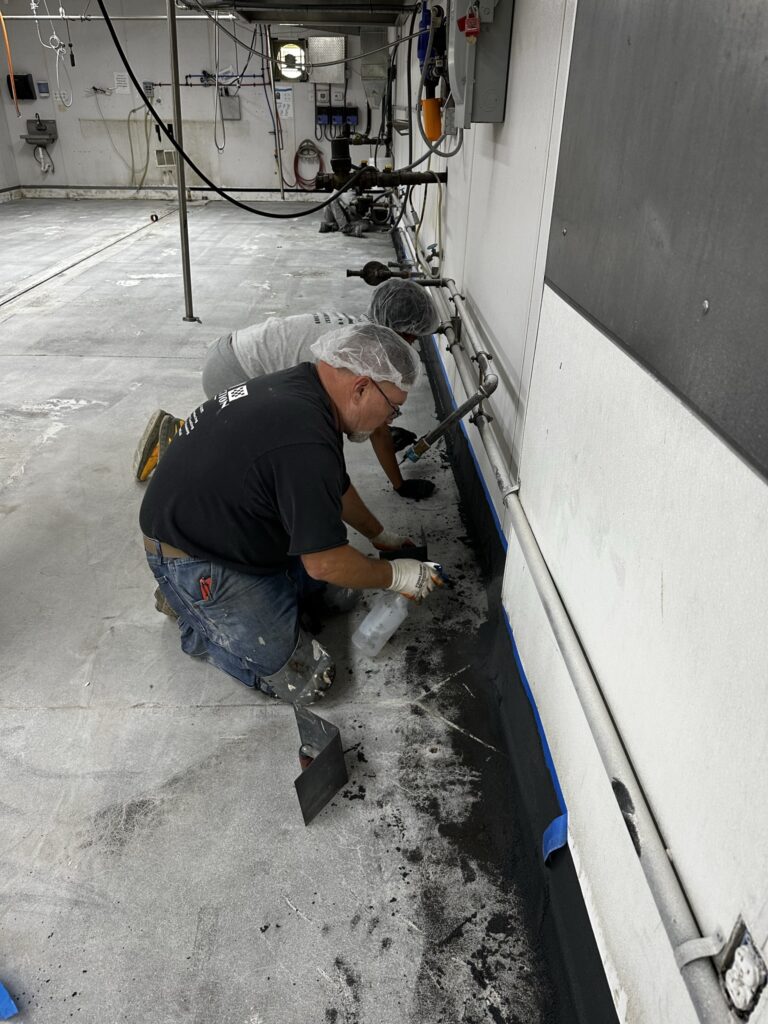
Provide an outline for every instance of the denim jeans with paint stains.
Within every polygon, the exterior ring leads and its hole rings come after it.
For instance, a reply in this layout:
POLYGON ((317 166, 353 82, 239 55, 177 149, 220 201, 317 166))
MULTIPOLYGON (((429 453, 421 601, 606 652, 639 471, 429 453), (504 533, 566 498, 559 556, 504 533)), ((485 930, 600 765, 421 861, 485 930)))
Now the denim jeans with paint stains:
POLYGON ((147 561, 164 596, 177 615, 182 650, 190 656, 204 659, 249 686, 271 691, 267 685, 260 686, 261 677, 273 674, 285 665, 293 653, 299 637, 299 618, 302 600, 306 595, 323 587, 306 574, 300 559, 293 558, 287 571, 273 575, 253 575, 241 573, 212 562, 191 558, 164 559, 155 554, 147 554, 147 561))

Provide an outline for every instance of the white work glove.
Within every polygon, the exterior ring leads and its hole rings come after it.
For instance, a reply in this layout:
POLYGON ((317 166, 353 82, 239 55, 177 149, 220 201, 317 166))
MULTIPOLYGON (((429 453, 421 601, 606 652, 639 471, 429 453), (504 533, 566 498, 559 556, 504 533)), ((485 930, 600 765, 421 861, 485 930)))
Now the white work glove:
POLYGON ((442 581, 436 563, 418 561, 414 559, 400 558, 391 561, 392 573, 392 581, 387 590, 398 592, 411 599, 419 601, 426 597, 436 586, 442 586, 442 581))
POLYGON ((371 542, 378 551, 390 551, 397 550, 405 546, 413 546, 413 542, 410 538, 392 533, 384 529, 377 535, 371 539, 371 542))

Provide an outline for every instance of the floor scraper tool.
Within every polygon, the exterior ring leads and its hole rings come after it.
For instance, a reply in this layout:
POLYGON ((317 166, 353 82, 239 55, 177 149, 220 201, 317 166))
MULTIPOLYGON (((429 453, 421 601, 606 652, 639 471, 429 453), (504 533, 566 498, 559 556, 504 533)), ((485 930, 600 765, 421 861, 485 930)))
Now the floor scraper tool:
POLYGON ((304 707, 293 705, 301 744, 299 754, 302 773, 294 782, 305 825, 309 824, 325 806, 348 781, 348 774, 344 758, 339 728, 304 707))

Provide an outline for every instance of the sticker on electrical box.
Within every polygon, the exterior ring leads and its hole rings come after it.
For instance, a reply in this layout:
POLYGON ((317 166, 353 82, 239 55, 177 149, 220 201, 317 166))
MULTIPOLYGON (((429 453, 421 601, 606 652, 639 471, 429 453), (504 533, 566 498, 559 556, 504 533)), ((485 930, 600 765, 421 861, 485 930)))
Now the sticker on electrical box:
POLYGON ((129 79, 126 72, 114 72, 114 92, 117 94, 129 94, 129 79))
POLYGON ((293 118, 293 88, 290 86, 276 86, 275 90, 276 96, 276 108, 279 117, 283 119, 293 118))

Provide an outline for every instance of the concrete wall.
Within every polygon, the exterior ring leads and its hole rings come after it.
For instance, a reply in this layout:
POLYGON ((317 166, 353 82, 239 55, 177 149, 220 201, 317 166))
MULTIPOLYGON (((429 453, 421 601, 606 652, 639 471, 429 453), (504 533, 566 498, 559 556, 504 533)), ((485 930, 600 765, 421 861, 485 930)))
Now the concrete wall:
MULTIPOLYGON (((11 188, 19 184, 16 162, 13 157, 11 141, 11 128, 5 117, 0 117, 0 190, 11 188)), ((21 121, 15 117, 15 110, 13 110, 13 127, 18 135, 19 130, 17 126, 21 121)))
MULTIPOLYGON (((520 467, 522 504, 621 733, 704 934, 730 931, 740 913, 764 951, 768 937, 768 884, 764 869, 768 822, 760 784, 768 769, 768 735, 764 703, 768 650, 768 594, 763 577, 768 558, 768 487, 673 395, 544 285, 544 268, 575 7, 571 0, 517 0, 505 123, 499 127, 475 125, 467 134, 463 152, 450 162, 445 205, 445 268, 466 296, 502 378, 492 404, 495 429, 513 474, 520 467)), ((652 1023, 696 1019, 577 698, 504 512, 476 430, 468 432, 510 544, 503 598, 549 741, 569 809, 569 840, 621 1020, 652 1023)), ((425 243, 437 241, 431 200, 422 237, 425 243)), ((445 365, 459 398, 464 396, 450 356, 443 348, 445 365)), ((764 997, 750 1022, 768 1021, 768 1001, 764 997)))
MULTIPOLYGON (((103 20, 69 25, 77 67, 63 64, 71 77, 73 103, 69 109, 56 100, 56 63, 51 51, 41 47, 33 21, 7 21, 16 73, 31 73, 36 81, 49 82, 51 97, 21 103, 23 118, 56 118, 60 137, 50 150, 56 173, 44 175, 33 159, 32 148, 20 140, 16 116, 3 81, 1 124, 11 126, 11 150, 21 185, 43 187, 58 186, 129 187, 140 179, 146 152, 143 105, 131 84, 127 94, 100 95, 97 102, 89 87, 115 89, 114 74, 124 70, 103 20), (133 117, 132 137, 138 171, 131 175, 127 119, 130 110, 141 107, 133 117)), ((273 151, 272 125, 262 85, 247 79, 239 92, 242 120, 225 122, 226 144, 223 154, 214 147, 214 88, 181 89, 185 148, 201 169, 219 185, 246 188, 279 188, 273 151)), ((169 55, 166 21, 115 22, 119 37, 139 81, 170 82, 169 55)), ((178 11, 179 77, 214 69, 214 30, 211 22, 178 11)), ((305 138, 314 139, 314 84, 310 82, 293 84, 294 116, 283 121, 285 179, 293 183, 293 159, 298 143, 305 138)), ((112 0, 108 7, 111 15, 163 14, 166 5, 156 0, 112 0)), ((171 175, 158 166, 154 150, 172 148, 150 127, 150 164, 145 184, 171 184, 171 175)), ((359 75, 351 75, 348 85, 348 105, 359 107, 361 121, 365 121, 365 99, 359 75)), ((171 90, 168 86, 155 89, 157 109, 169 123, 172 119, 171 90)), ((235 44, 225 37, 220 43, 220 69, 235 68, 235 44)), ((29 14, 29 3, 11 0, 5 13, 29 14)), ((50 21, 40 19, 40 33, 46 42, 51 32, 50 21)), ((248 73, 261 71, 259 57, 252 58, 248 73)), ((329 169, 330 143, 320 142, 329 169)), ((240 25, 237 36, 249 42, 250 32, 240 25)), ((198 177, 187 171, 187 184, 200 184, 198 177)), ((241 71, 248 54, 241 48, 238 59, 241 71)), ((55 28, 66 41, 66 29, 56 20, 55 28)), ((64 71, 60 72, 61 87, 70 90, 64 71)), ((312 165, 302 165, 304 175, 315 173, 312 165)), ((350 39, 350 52, 359 47, 359 40, 350 39)), ((232 31, 232 22, 222 23, 232 31)))

